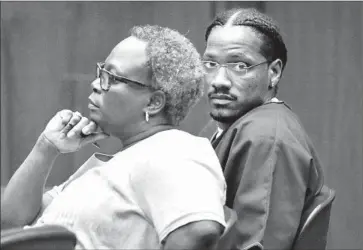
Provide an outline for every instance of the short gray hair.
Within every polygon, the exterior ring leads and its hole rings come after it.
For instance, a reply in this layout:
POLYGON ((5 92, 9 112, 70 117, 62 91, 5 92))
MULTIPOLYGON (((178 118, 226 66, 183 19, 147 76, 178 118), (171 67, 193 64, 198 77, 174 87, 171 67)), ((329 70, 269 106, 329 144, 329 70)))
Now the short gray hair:
POLYGON ((203 83, 204 71, 199 54, 193 44, 184 36, 172 29, 153 25, 147 25, 145 26, 135 26, 130 31, 131 35, 148 43, 146 50, 147 55, 149 59, 148 65, 151 70, 153 80, 151 84, 152 88, 162 90, 166 95, 165 114, 170 123, 177 126, 187 115, 191 107, 195 105, 203 93, 203 83))

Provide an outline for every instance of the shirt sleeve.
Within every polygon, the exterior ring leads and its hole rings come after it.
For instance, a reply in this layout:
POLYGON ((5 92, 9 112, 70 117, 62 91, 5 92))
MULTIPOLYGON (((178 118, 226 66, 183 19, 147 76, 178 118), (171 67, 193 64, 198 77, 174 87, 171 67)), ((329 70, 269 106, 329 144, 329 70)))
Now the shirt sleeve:
POLYGON ((217 157, 215 156, 216 163, 213 161, 212 165, 189 159, 180 160, 170 157, 144 166, 131 176, 131 180, 134 191, 140 207, 155 228, 159 236, 160 242, 164 240, 169 233, 182 226, 195 221, 208 220, 216 221, 225 227, 223 207, 225 200, 225 184, 222 172, 219 165, 217 157), (218 169, 219 167, 219 171, 213 171, 218 169))
POLYGON ((284 142, 275 138, 266 136, 249 139, 241 139, 233 145, 232 151, 234 164, 238 164, 243 171, 237 190, 233 206, 237 213, 238 219, 234 231, 234 249, 244 249, 254 245, 263 245, 264 249, 290 249, 299 225, 301 214, 303 209, 309 173, 309 167, 311 163, 309 154, 296 142, 284 142))

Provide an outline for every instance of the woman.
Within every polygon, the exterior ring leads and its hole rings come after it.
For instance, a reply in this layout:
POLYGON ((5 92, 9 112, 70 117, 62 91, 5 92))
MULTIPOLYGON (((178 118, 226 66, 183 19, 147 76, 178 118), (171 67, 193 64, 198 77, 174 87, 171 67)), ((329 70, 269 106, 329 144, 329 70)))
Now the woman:
POLYGON ((65 110, 59 112, 48 124, 29 155, 11 179, 5 191, 2 206, 2 222, 13 226, 57 224, 65 227, 76 234, 78 240, 76 249, 200 249, 214 247, 225 225, 223 210, 225 195, 225 183, 219 162, 208 140, 197 137, 177 129, 179 123, 202 94, 202 84, 203 72, 199 55, 188 39, 173 30, 156 26, 134 27, 131 31, 131 36, 120 42, 111 52, 104 63, 98 63, 96 79, 92 83, 92 93, 89 98, 89 119, 76 112, 65 110), (124 146, 123 150, 110 157, 93 155, 82 167, 65 182, 42 195, 45 183, 54 161, 59 154, 76 151, 84 145, 106 137, 110 135, 119 138, 124 146))

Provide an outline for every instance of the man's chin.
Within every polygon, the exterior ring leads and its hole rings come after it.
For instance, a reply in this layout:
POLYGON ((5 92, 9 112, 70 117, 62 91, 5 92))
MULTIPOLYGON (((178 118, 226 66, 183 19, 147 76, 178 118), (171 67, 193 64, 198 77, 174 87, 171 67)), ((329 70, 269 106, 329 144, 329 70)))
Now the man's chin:
POLYGON ((213 117, 211 118, 217 122, 228 124, 231 124, 236 121, 239 117, 234 115, 230 115, 222 114, 218 113, 216 114, 212 112, 210 112, 210 116, 213 117))

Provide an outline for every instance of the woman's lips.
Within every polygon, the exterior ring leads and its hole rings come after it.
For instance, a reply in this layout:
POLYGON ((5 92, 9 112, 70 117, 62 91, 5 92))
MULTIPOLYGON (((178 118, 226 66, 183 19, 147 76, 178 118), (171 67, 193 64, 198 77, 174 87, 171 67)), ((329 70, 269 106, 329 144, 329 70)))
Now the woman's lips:
POLYGON ((89 103, 88 106, 89 109, 98 109, 98 107, 91 103, 89 103))
POLYGON ((95 109, 93 108, 99 108, 99 106, 95 104, 95 102, 91 99, 89 97, 89 101, 88 108, 93 109, 91 108, 95 109))
POLYGON ((97 104, 96 106, 96 103, 93 101, 91 100, 93 99, 88 98, 88 107, 93 106, 91 107, 99 108, 97 104))

